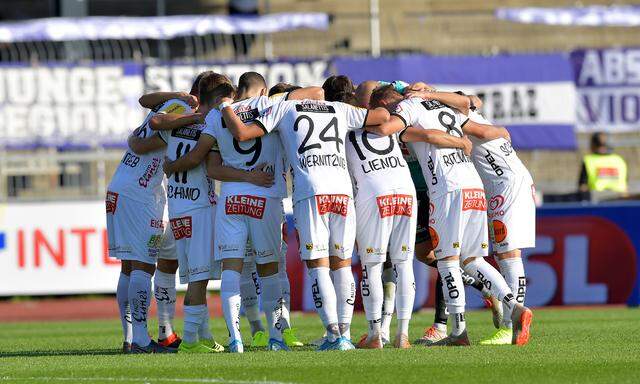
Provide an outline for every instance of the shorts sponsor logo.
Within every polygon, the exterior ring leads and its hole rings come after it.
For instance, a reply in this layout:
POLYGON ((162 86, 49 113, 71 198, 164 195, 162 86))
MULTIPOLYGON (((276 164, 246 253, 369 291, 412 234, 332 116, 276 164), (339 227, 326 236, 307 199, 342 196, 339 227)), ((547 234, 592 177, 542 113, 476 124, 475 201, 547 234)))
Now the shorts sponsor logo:
POLYGON ((369 247, 366 249, 366 253, 370 255, 386 255, 386 250, 381 249, 383 248, 377 248, 369 247))
POLYGON ((274 253, 273 250, 263 250, 259 251, 255 251, 255 254, 257 258, 264 258, 273 256, 274 253))
POLYGON ((393 194, 389 195, 379 196, 376 198, 380 216, 380 218, 395 216, 404 216, 411 217, 413 210, 413 196, 404 194, 393 194))
POLYGON ((497 210, 503 206, 504 202, 504 197, 501 195, 497 195, 492 197, 489 201, 489 209, 493 211, 497 210))
POLYGON ((117 206, 118 194, 118 193, 107 191, 106 200, 105 199, 106 210, 107 215, 108 213, 115 214, 117 206))
POLYGON ((344 247, 340 244, 334 244, 334 249, 336 250, 340 250, 338 251, 344 250, 344 247))
POLYGON ((162 245, 163 240, 162 235, 158 234, 150 236, 147 246, 150 249, 159 249, 162 245))
POLYGON ((486 249, 488 248, 488 244, 486 243, 481 243, 481 247, 482 249, 486 249))
POLYGON ((457 249, 461 248, 460 247, 460 243, 459 242, 456 242, 452 243, 452 248, 457 249))
POLYGON ((165 223, 161 220, 155 219, 151 219, 150 222, 150 226, 151 228, 164 229, 165 227, 165 223))
POLYGON ((230 244, 222 244, 218 245, 218 250, 223 253, 226 252, 235 252, 239 251, 242 247, 240 245, 230 244))
POLYGON ((249 195, 235 195, 226 197, 225 202, 225 213, 228 215, 243 215, 258 219, 262 219, 263 217, 266 204, 266 199, 267 198, 249 195))
POLYGON ((374 248, 370 247, 369 246, 366 250, 366 253, 369 254, 373 253, 374 252, 374 248))
POLYGON ((313 247, 313 243, 307 243, 306 245, 305 243, 305 248, 310 251, 311 250, 313 250, 314 246, 313 247))
POLYGON ((432 246, 435 250, 439 244, 439 236, 437 232, 433 227, 429 226, 429 233, 431 240, 432 246))
POLYGON ((410 246, 406 245, 402 245, 401 247, 401 251, 406 253, 407 252, 411 252, 412 250, 412 249, 410 246))
POLYGON ((337 214, 346 217, 348 208, 349 196, 345 195, 315 195, 319 215, 324 215, 330 213, 337 214))
POLYGON ((462 189, 463 198, 462 207, 462 211, 475 210, 486 211, 487 207, 487 203, 485 197, 485 193, 483 189, 462 189))
POLYGON ((507 228, 505 224, 501 221, 497 220, 493 220, 491 225, 492 229, 493 237, 494 242, 498 243, 502 243, 506 239, 507 233, 507 228))
POLYGON ((186 216, 184 217, 170 219, 170 223, 171 227, 175 240, 178 240, 186 238, 191 238, 192 234, 192 216, 186 216))

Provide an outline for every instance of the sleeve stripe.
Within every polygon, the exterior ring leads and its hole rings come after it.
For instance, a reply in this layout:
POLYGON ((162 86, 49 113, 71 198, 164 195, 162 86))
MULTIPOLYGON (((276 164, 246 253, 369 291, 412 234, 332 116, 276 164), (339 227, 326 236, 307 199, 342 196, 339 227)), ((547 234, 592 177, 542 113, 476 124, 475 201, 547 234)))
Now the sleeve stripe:
POLYGON ((398 139, 401 143, 405 143, 405 142, 402 138, 404 133, 407 131, 408 127, 406 127, 401 131, 400 131, 398 135, 398 139))
POLYGON ((266 135, 268 132, 264 125, 261 121, 257 120, 251 121, 260 127, 266 135))
POLYGON ((403 123, 406 128, 408 125, 405 119, 400 115, 396 113, 391 113, 391 116, 395 116, 399 118, 403 123))
POLYGON ((471 119, 467 118, 461 125, 461 128, 465 126, 469 121, 471 119))
POLYGON ((367 110, 364 118, 362 127, 360 128, 366 128, 364 127, 368 124, 366 124, 369 112, 369 110, 367 110))
POLYGON ((162 134, 158 133, 156 133, 161 140, 166 144, 167 144, 167 142, 164 138, 162 134))
POLYGON ((288 92, 285 94, 284 101, 287 101, 288 100, 291 93, 292 92, 288 92))

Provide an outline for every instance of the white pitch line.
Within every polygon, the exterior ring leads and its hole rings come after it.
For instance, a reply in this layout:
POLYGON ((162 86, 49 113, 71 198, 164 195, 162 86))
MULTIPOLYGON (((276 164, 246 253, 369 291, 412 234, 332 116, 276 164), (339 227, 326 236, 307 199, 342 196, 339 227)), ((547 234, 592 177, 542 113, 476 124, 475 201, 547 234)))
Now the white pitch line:
POLYGON ((40 377, 14 377, 5 376, 0 377, 0 381, 6 381, 10 380, 19 381, 39 380, 44 381, 60 381, 77 382, 81 381, 85 382, 98 381, 125 382, 139 382, 147 384, 148 383, 158 382, 193 383, 206 383, 229 384, 294 384, 294 383, 275 381, 258 381, 232 380, 217 378, 213 378, 209 379, 205 378, 200 379, 196 378, 191 379, 187 378, 150 378, 146 377, 140 378, 112 377, 48 377, 44 376, 40 377))

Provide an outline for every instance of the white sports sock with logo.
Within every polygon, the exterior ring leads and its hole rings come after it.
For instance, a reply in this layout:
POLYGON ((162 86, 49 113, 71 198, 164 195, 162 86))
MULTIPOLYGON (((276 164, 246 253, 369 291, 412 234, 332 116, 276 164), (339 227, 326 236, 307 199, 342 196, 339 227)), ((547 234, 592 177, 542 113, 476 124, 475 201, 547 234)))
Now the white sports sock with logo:
POLYGON ((396 295, 396 277, 392 267, 384 268, 382 273, 383 291, 382 320, 381 326, 382 332, 387 339, 390 332, 390 327, 395 309, 396 295))
POLYGON ((203 320, 203 316, 206 312, 206 305, 184 305, 184 329, 183 342, 190 344, 196 343, 198 339, 199 330, 202 324, 203 320))
MULTIPOLYGON (((515 258, 509 258, 498 261, 501 272, 505 279, 507 284, 514 295, 517 302, 524 305, 526 292, 526 287, 527 283, 522 258, 517 257, 515 258)), ((512 323, 511 316, 513 308, 509 308, 507 305, 503 305, 504 318, 503 319, 503 325, 509 328, 512 328, 512 323)))
POLYGON ((291 306, 290 283, 286 268, 286 255, 287 247, 286 242, 283 241, 283 246, 282 250, 284 257, 282 257, 279 263, 279 268, 278 275, 280 280, 280 284, 282 292, 282 298, 283 302, 282 309, 282 317, 283 325, 284 329, 290 328, 290 310, 291 306))
POLYGON ((453 319, 451 335, 457 336, 463 333, 466 328, 466 324, 464 316, 465 304, 465 291, 459 266, 460 266, 459 260, 439 260, 437 266, 443 282, 442 287, 445 301, 448 312, 453 319))
POLYGON ((261 320, 259 304, 259 296, 261 288, 256 268, 255 262, 252 261, 243 263, 243 268, 240 280, 240 286, 241 302, 250 325, 252 335, 259 331, 264 331, 264 327, 261 320))
POLYGON ((213 336, 210 329, 209 322, 210 314, 207 306, 205 303, 203 312, 201 316, 201 321, 200 325, 198 329, 198 336, 200 340, 212 340, 213 336))
POLYGON ((282 341, 282 332, 283 328, 281 323, 282 311, 282 292, 280 284, 280 278, 277 273, 276 274, 261 278, 262 282, 262 290, 263 307, 269 328, 269 337, 277 340, 282 341))
POLYGON ((511 311, 516 303, 515 299, 503 276, 491 265, 485 261, 483 257, 477 257, 462 267, 468 273, 480 281, 498 300, 502 302, 507 310, 511 311))
POLYGON ((116 298, 118 304, 124 339, 128 343, 132 343, 132 335, 131 312, 128 299, 128 291, 129 287, 130 277, 120 272, 119 280, 117 285, 116 298))
POLYGON ((131 310, 132 332, 133 333, 132 342, 142 347, 146 347, 151 341, 148 333, 147 324, 147 316, 152 292, 151 287, 151 275, 144 271, 140 270, 133 270, 130 275, 130 279, 128 293, 128 298, 131 310))
POLYGON ((339 327, 341 335, 350 340, 350 327, 353 315, 356 291, 355 282, 351 267, 349 266, 332 271, 333 280, 337 299, 337 310, 339 327))
POLYGON ((329 267, 317 267, 308 270, 310 278, 310 286, 315 307, 327 331, 327 339, 331 342, 335 341, 340 335, 338 325, 338 321, 336 297, 336 292, 331 277, 329 267))
POLYGON ((383 263, 368 263, 364 264, 362 270, 361 291, 365 313, 369 326, 369 336, 372 337, 377 331, 378 335, 381 331, 383 295, 382 273, 383 263))
POLYGON ((242 341, 240 331, 240 322, 239 318, 241 302, 240 289, 240 273, 232 270, 223 270, 221 278, 221 295, 222 307, 225 320, 229 333, 229 342, 236 340, 242 341))
POLYGON ((397 285, 396 300, 397 316, 398 322, 397 335, 403 334, 408 335, 409 322, 411 318, 415 297, 415 279, 413 271, 413 260, 412 259, 397 263, 394 263, 394 268, 396 275, 396 287, 397 285))
POLYGON ((154 294, 157 306, 158 318, 158 339, 164 339, 174 333, 173 328, 173 320, 175 315, 176 295, 176 285, 175 274, 170 274, 157 270, 154 276, 154 294))

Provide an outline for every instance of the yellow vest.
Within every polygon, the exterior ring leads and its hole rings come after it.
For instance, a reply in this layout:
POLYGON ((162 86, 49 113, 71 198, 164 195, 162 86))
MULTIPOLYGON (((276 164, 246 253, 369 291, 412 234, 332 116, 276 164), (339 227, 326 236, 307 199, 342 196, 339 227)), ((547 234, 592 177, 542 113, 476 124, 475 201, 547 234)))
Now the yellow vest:
POLYGON ((616 154, 588 154, 584 156, 584 162, 586 170, 588 186, 590 190, 599 192, 604 191, 611 191, 623 193, 627 191, 627 166, 625 160, 620 156, 616 154))

